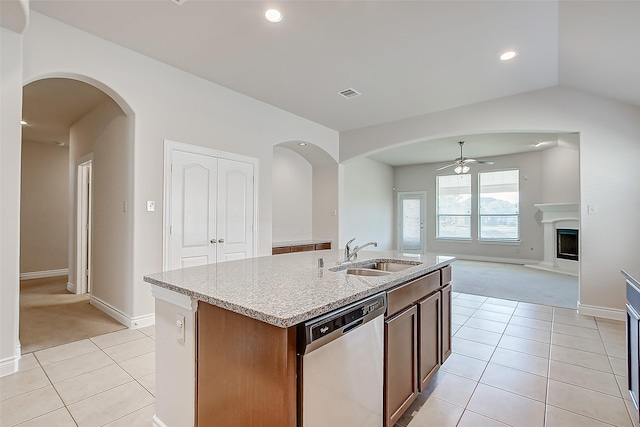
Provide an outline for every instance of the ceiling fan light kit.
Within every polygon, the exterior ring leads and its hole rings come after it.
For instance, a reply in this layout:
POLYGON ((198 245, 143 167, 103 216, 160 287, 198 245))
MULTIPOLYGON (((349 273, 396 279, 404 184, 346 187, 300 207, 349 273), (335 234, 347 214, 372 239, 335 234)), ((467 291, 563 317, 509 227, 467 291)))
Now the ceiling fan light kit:
POLYGON ((437 169, 439 171, 446 169, 450 167, 455 166, 454 171, 457 174, 464 174, 469 172, 471 168, 467 165, 471 163, 486 164, 491 165, 495 163, 492 161, 481 161, 474 159, 467 158, 463 156, 463 146, 466 141, 459 141, 458 143, 460 147, 460 157, 453 161, 455 162, 437 169))

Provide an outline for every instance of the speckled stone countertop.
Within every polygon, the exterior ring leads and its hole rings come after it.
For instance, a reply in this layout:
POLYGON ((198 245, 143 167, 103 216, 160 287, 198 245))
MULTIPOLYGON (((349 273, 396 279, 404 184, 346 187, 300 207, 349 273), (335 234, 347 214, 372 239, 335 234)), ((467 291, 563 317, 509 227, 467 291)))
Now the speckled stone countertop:
POLYGON ((422 263, 385 276, 364 276, 350 275, 332 270, 339 268, 337 261, 342 257, 342 251, 337 249, 260 257, 169 271, 145 276, 147 282, 279 327, 290 327, 343 306, 451 264, 456 258, 445 256, 403 255, 396 252, 361 251, 356 261, 342 267, 354 267, 372 260, 400 260, 404 263, 422 263), (318 258, 324 258, 325 268, 318 268, 318 258))
POLYGON ((640 271, 639 267, 634 269, 622 269, 621 271, 624 276, 633 283, 636 287, 640 288, 640 271))

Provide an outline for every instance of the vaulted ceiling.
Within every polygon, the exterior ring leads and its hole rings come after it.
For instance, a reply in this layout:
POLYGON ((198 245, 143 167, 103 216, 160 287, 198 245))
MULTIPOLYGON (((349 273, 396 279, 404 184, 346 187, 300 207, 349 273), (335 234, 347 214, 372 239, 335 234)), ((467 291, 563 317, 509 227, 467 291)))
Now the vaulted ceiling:
POLYGON ((339 131, 349 130, 558 85, 569 86, 640 105, 640 1, 495 1, 282 1, 278 2, 181 0, 179 5, 174 0, 132 1, 90 1, 30 0, 31 9, 219 84, 339 131), (279 23, 266 22, 263 15, 269 7, 277 7, 285 18, 279 23), (504 50, 516 50, 519 56, 503 63, 497 58, 504 50), (363 95, 347 100, 337 92, 351 87, 363 95))

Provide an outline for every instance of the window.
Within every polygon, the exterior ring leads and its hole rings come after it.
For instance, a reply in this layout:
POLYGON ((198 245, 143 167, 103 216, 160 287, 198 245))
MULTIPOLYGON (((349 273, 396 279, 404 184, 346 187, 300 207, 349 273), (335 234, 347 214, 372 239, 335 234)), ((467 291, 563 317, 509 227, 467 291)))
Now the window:
POLYGON ((468 173, 458 175, 436 176, 437 194, 437 238, 467 239, 471 239, 471 177, 468 173))
POLYGON ((479 188, 479 240, 516 241, 520 239, 519 230, 519 170, 508 170, 493 172, 478 172, 479 188))

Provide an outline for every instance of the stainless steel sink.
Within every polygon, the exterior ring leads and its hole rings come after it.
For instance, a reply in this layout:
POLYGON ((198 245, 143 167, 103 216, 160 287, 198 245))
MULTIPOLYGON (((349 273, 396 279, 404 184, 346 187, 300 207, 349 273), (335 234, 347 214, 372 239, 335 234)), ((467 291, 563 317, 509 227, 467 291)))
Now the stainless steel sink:
POLYGON ((360 269, 369 269, 378 271, 389 272, 396 272, 401 271, 419 264, 410 264, 391 262, 374 262, 376 263, 366 264, 359 266, 360 269))
POLYGON ((364 276, 384 276, 421 264, 420 262, 402 263, 390 261, 376 261, 374 262, 366 263, 351 267, 345 268, 337 268, 331 270, 340 273, 364 276))
POLYGON ((363 276, 384 276, 392 273, 389 271, 385 271, 373 269, 365 268, 349 268, 345 270, 341 270, 347 274, 363 276))

